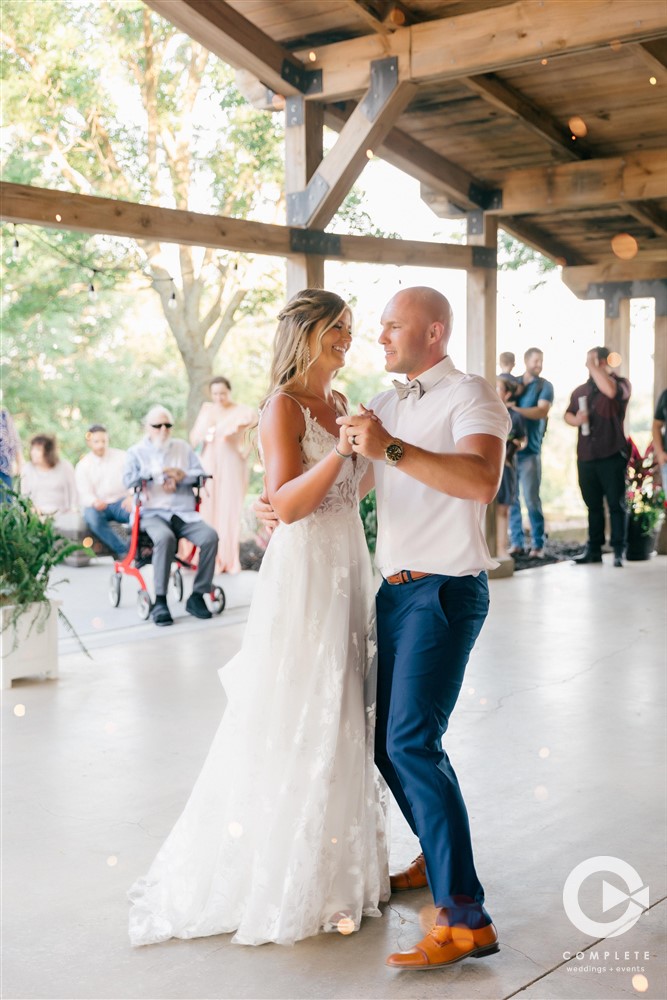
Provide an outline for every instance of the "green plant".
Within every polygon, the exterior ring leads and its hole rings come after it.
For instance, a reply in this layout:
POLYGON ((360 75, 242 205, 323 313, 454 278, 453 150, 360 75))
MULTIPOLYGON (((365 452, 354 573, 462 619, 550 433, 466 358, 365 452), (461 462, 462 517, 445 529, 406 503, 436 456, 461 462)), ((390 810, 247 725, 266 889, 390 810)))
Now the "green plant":
POLYGON ((360 513, 363 525, 368 548, 371 555, 375 554, 377 534, 377 521, 376 498, 375 490, 371 490, 360 502, 360 513))
MULTIPOLYGON (((73 553, 83 549, 78 543, 66 541, 57 531, 51 517, 41 518, 29 498, 4 488, 0 507, 0 607, 12 605, 13 611, 4 627, 14 626, 31 605, 37 605, 29 627, 28 635, 35 626, 42 632, 52 609, 47 594, 51 570, 73 553)), ((59 608, 59 617, 69 632, 76 636, 83 650, 87 653, 69 620, 59 608)))
POLYGON ((663 518, 666 506, 665 491, 654 482, 653 474, 655 463, 652 444, 648 447, 644 455, 640 453, 633 441, 629 438, 630 452, 626 477, 626 502, 630 519, 638 525, 641 534, 647 535, 652 533, 658 526, 663 518))

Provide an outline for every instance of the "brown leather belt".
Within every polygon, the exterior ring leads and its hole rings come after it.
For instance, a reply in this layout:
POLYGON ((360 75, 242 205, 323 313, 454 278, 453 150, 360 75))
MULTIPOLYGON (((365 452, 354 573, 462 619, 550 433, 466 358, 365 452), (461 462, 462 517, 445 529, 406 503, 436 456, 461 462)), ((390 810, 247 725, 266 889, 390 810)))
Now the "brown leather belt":
POLYGON ((434 574, 423 572, 402 570, 395 574, 385 578, 387 583, 394 585, 402 584, 412 582, 432 575, 434 574))

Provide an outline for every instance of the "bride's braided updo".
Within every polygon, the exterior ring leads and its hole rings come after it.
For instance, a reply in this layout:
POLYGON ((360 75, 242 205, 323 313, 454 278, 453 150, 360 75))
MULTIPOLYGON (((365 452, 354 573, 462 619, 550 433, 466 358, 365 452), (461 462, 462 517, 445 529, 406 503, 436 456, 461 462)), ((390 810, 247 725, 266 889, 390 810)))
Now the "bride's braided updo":
POLYGON ((337 321, 345 310, 350 308, 338 294, 322 289, 310 288, 301 291, 292 297, 279 314, 270 373, 269 388, 264 402, 280 387, 288 386, 297 378, 304 378, 309 368, 321 353, 320 343, 323 336, 337 321), (308 343, 308 338, 315 325, 322 323, 317 340, 318 350, 311 359, 308 343))

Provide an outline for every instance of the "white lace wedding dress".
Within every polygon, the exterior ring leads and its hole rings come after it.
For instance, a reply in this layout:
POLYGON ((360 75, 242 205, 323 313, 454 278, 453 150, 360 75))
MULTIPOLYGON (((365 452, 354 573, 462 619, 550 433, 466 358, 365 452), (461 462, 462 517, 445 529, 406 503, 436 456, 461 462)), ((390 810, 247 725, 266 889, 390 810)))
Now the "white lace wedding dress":
MULTIPOLYGON (((362 916, 380 916, 378 902, 389 898, 386 831, 386 789, 372 763, 375 704, 375 647, 369 630, 373 606, 372 572, 358 509, 358 486, 367 461, 345 461, 336 482, 314 514, 290 525, 281 524, 272 537, 260 570, 241 651, 219 672, 229 703, 188 803, 147 873, 131 888, 130 940, 136 946, 167 940, 235 932, 234 943, 257 945, 266 942, 289 944, 323 930, 357 930, 362 916)), ((306 428, 302 443, 304 468, 308 469, 331 450, 336 440, 304 410, 306 428)))

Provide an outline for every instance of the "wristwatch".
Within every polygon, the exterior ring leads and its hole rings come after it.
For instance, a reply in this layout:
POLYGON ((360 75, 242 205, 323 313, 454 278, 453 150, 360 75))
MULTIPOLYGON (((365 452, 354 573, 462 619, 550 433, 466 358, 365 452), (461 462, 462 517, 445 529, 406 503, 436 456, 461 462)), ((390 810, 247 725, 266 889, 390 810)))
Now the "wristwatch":
POLYGON ((385 449, 385 460, 386 464, 393 467, 396 466, 404 454, 404 448, 402 443, 398 439, 393 439, 385 449))

